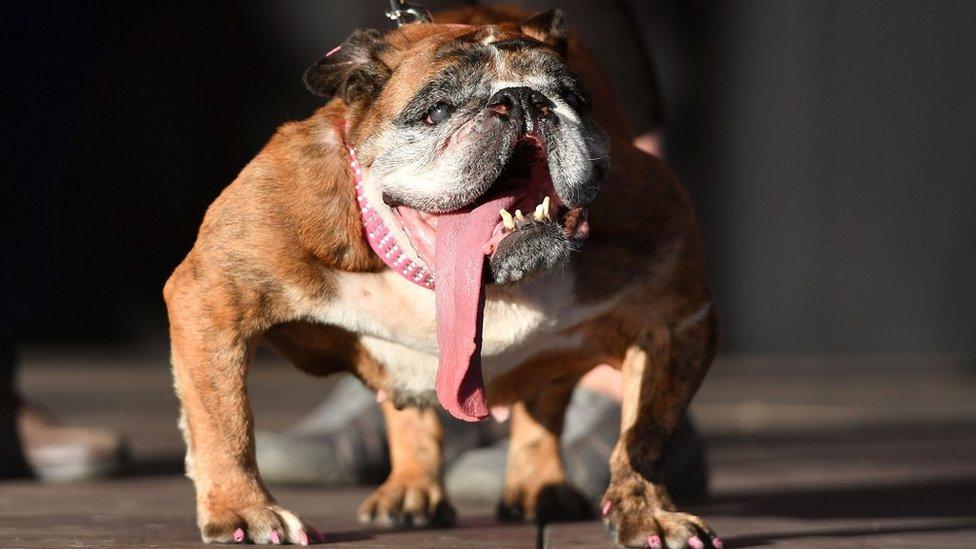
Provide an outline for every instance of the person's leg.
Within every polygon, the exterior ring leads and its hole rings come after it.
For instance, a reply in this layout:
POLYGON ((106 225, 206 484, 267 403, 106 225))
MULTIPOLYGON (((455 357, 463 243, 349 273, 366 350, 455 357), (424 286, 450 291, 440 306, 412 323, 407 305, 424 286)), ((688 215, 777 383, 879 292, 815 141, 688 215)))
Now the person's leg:
POLYGON ((0 20, 11 41, 7 49, 13 53, 8 68, 10 117, 6 121, 8 132, 18 136, 6 151, 0 216, 5 231, 0 243, 0 256, 6 261, 0 272, 0 477, 32 474, 43 480, 62 480, 88 478, 118 469, 124 446, 119 435, 107 431, 64 427, 18 394, 16 384, 18 332, 29 322, 35 319, 46 305, 53 281, 57 239, 58 192, 85 92, 93 76, 102 40, 108 33, 111 13, 95 5, 74 5, 46 2, 5 4, 0 20))
POLYGON ((352 376, 344 376, 319 406, 290 428, 280 432, 260 431, 256 432, 256 458, 262 475, 266 481, 308 484, 319 483, 335 485, 378 482, 383 480, 389 471, 389 455, 383 415, 373 392, 352 376))
POLYGON ((20 397, 16 387, 17 346, 15 337, 5 330, 0 336, 0 478, 33 477, 47 481, 83 480, 113 473, 121 468, 126 454, 124 441, 120 435, 109 430, 63 426, 35 404, 20 397))
POLYGON ((15 390, 15 377, 16 350, 13 336, 5 330, 0 333, 0 478, 7 478, 27 475, 29 471, 24 455, 16 420, 20 406, 20 401, 15 390))
MULTIPOLYGON (((384 417, 373 392, 352 376, 347 376, 340 381, 319 406, 290 428, 279 432, 262 431, 256 432, 256 457, 263 476, 268 481, 309 484, 313 483, 337 485, 380 482, 388 475, 390 466, 384 417)), ((438 409, 444 433, 443 458, 445 464, 451 464, 462 452, 493 442, 504 432, 490 423, 474 425, 461 422, 438 409)))
MULTIPOLYGON (((595 502, 602 496, 608 485, 610 476, 607 464, 611 451, 619 436, 621 389, 620 372, 607 366, 601 366, 585 376, 574 392, 567 411, 561 449, 568 481, 595 502)), ((460 500, 492 502, 500 499, 509 441, 503 440, 490 447, 468 450, 452 463, 444 477, 448 493, 460 500)), ((687 414, 679 423, 673 442, 668 451, 666 484, 673 498, 681 502, 696 502, 705 499, 708 493, 709 479, 704 446, 687 414)))
POLYGON ((119 434, 105 429, 83 428, 64 426, 31 401, 21 398, 16 387, 17 346, 15 337, 6 331, 0 335, 0 478, 26 477, 31 476, 47 481, 81 480, 112 474, 120 469, 126 456, 125 443, 119 434))
MULTIPOLYGON (((264 479, 275 482, 332 484, 336 485, 380 482, 390 470, 383 415, 376 403, 376 395, 353 377, 343 379, 318 407, 289 429, 279 432, 257 432, 257 460, 264 479)), ((620 371, 602 365, 584 376, 569 405, 562 447, 568 480, 596 501, 609 483, 608 458, 619 433, 621 386, 620 371)), ((504 436, 507 426, 490 421, 475 425, 461 423, 442 412, 441 417, 444 427, 444 462, 448 467, 445 480, 448 491, 460 500, 497 501, 500 496, 508 444, 504 436)), ((669 452, 667 487, 679 501, 699 501, 708 494, 708 475, 704 447, 688 416, 682 419, 669 452)))

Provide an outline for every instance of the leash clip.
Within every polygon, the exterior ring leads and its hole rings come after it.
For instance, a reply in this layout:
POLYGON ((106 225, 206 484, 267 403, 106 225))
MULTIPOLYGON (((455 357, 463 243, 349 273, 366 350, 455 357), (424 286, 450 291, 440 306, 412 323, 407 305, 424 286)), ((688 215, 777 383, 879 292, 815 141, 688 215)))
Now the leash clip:
POLYGON ((396 22, 398 27, 408 24, 417 23, 432 23, 433 19, 429 11, 418 4, 405 2, 402 0, 390 0, 390 9, 384 13, 388 18, 396 22))

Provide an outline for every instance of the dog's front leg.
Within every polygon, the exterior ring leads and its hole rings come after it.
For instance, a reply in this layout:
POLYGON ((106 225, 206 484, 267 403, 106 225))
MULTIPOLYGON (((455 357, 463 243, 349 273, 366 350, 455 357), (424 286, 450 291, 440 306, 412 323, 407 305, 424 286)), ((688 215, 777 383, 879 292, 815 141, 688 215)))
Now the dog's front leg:
POLYGON ((227 300, 219 289, 211 287, 204 290, 176 274, 167 285, 166 294, 171 326, 172 362, 176 390, 182 405, 180 425, 188 446, 186 460, 187 475, 194 481, 197 503, 197 520, 204 542, 238 543, 248 540, 255 543, 287 543, 306 544, 319 537, 314 529, 307 528, 297 516, 278 505, 260 480, 254 456, 253 419, 246 390, 246 373, 251 344, 240 322, 240 300, 227 300))
POLYGON ((663 326, 653 330, 628 350, 622 364, 623 392, 621 433, 610 459, 611 479, 602 508, 604 520, 616 542, 629 547, 676 548, 721 547, 721 543, 704 521, 693 515, 677 512, 664 486, 664 457, 679 420, 705 374, 714 353, 717 340, 717 318, 710 313, 692 326, 680 325, 676 331, 663 326))
POLYGON ((450 526, 454 524, 456 515, 444 492, 442 476, 442 427, 435 409, 409 406, 398 411, 388 399, 381 404, 385 419, 390 450, 391 470, 389 477, 359 508, 358 517, 361 523, 387 527, 412 526, 418 527, 433 526, 450 526))
POLYGON ((499 519, 510 521, 528 520, 542 522, 585 519, 592 516, 591 504, 583 494, 567 482, 564 466, 560 454, 560 442, 565 414, 575 383, 575 379, 559 383, 546 383, 536 392, 511 407, 511 434, 502 499, 498 507, 499 519))

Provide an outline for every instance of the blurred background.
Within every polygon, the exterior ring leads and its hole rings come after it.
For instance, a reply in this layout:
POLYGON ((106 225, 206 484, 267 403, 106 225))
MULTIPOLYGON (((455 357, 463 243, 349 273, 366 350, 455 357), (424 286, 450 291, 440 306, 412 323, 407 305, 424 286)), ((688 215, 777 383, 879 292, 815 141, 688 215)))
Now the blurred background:
MULTIPOLYGON (((663 119, 665 156, 694 199, 709 251, 709 270, 725 329, 724 349, 692 408, 710 448, 716 508, 704 510, 744 545, 850 535, 903 546, 925 532, 921 546, 959 545, 959 538, 938 539, 941 531, 976 535, 976 397, 976 3, 969 1, 634 1, 555 0, 512 3, 539 9, 560 5, 605 66, 637 134, 663 119), (647 66, 657 73, 663 104, 648 96, 647 66), (646 55, 637 64, 621 47, 646 55)), ((279 2, 237 0, 202 2, 17 2, 0 5, 4 47, 5 167, 0 216, 5 250, 0 277, 0 304, 13 315, 0 320, 0 336, 20 342, 22 391, 77 424, 107 424, 130 437, 138 483, 113 487, 142 497, 148 484, 167 502, 153 504, 193 537, 187 482, 175 481, 182 451, 168 369, 162 283, 191 247, 206 208, 284 121, 306 118, 321 103, 300 81, 304 70, 358 27, 390 28, 383 0, 294 0, 279 2)), ((262 354, 250 380, 259 428, 285 427, 320 402, 330 383, 314 384, 262 354)), ((0 485, 0 518, 48 504, 43 492, 0 485)), ((92 492, 56 492, 65 501, 91 501, 92 492)), ((132 505, 110 497, 105 504, 124 515, 132 505)), ((423 3, 432 9, 465 3, 432 0, 423 3)), ((111 525, 91 523, 92 537, 111 525)), ((283 492, 294 501, 312 496, 283 492)))

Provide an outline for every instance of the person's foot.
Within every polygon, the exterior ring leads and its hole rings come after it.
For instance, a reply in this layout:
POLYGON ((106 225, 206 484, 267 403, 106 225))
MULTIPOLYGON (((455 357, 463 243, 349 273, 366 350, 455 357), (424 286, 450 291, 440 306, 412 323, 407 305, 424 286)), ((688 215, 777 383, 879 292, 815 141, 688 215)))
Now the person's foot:
MULTIPOLYGON (((608 459, 619 434, 620 404, 611 398, 584 388, 576 388, 567 412, 566 427, 562 439, 562 453, 569 482, 595 503, 601 498, 609 483, 608 459)), ((491 502, 500 499, 509 441, 503 440, 490 447, 470 450, 462 454, 449 468, 445 477, 446 489, 452 497, 461 500, 491 502)), ((679 501, 690 502, 706 499, 708 491, 708 476, 703 445, 687 416, 680 423, 668 455, 666 484, 672 496, 679 501)))
MULTIPOLYGON (((382 482, 389 472, 389 457, 384 419, 374 393, 354 377, 349 376, 341 380, 320 405, 297 424, 281 432, 260 431, 256 432, 256 455, 259 469, 264 479, 271 482, 336 485, 382 482)), ((441 419, 444 431, 443 463, 449 463, 464 451, 493 442, 498 438, 495 426, 482 424, 475 426, 461 422, 442 412, 441 419)))
POLYGON ((264 480, 272 482, 326 484, 334 485, 368 483, 383 480, 389 469, 389 457, 383 416, 374 394, 353 377, 344 377, 319 406, 294 426, 281 432, 257 431, 255 436, 258 467, 264 480))
MULTIPOLYGON (((341 380, 319 407, 294 426, 282 432, 259 431, 256 435, 257 462, 264 479, 273 482, 338 485, 380 482, 389 473, 389 459, 383 417, 374 394, 353 377, 341 380)), ((608 460, 619 433, 620 405, 610 397, 578 387, 567 412, 566 429, 563 438, 563 454, 570 482, 595 501, 601 497, 609 481, 608 460)), ((500 497, 507 451, 507 426, 488 421, 475 425, 461 422, 441 413, 444 430, 444 462, 447 466, 446 487, 453 498, 496 502, 500 497)), ((690 421, 684 417, 669 452, 667 485, 673 497, 683 501, 697 501, 707 497, 708 479, 703 446, 690 421)))
POLYGON ((45 481, 74 481, 101 477, 117 472, 123 466, 127 453, 126 444, 119 434, 103 429, 63 426, 47 413, 31 403, 20 401, 19 405, 9 411, 15 433, 13 438, 7 437, 0 451, 0 476, 30 476, 45 481))

